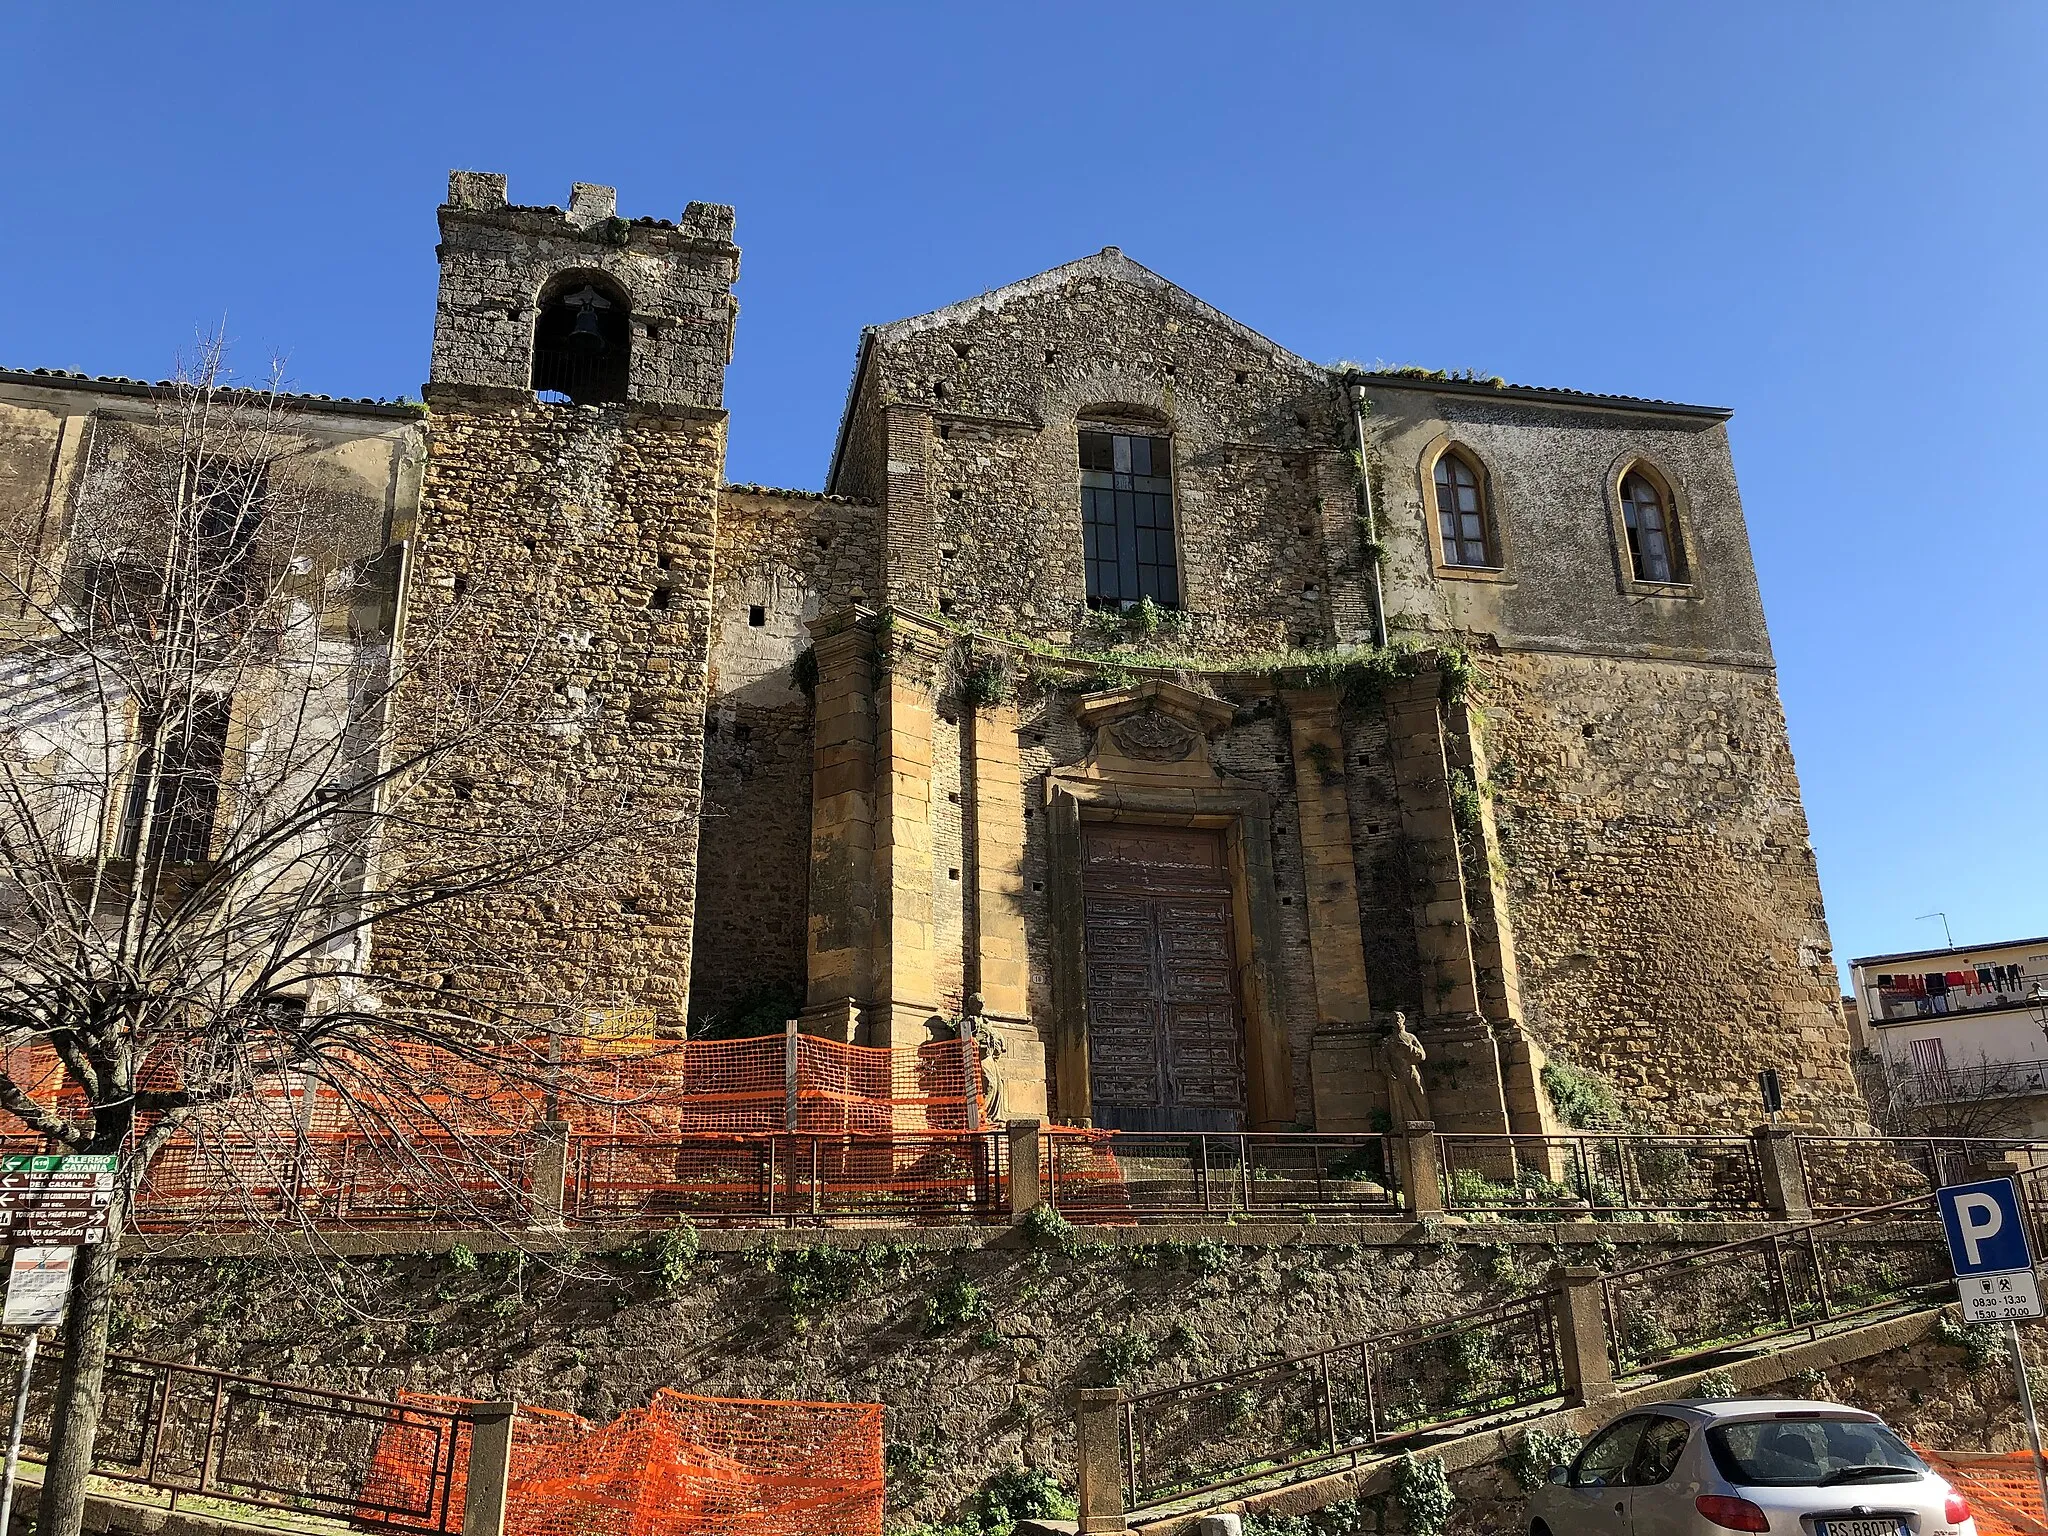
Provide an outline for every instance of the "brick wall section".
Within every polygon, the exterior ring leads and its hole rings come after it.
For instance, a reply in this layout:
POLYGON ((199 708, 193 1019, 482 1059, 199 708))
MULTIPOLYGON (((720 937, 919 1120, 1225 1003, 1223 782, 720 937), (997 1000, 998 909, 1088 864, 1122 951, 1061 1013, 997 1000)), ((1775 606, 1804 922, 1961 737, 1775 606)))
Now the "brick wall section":
POLYGON ((810 855, 812 704, 791 676, 798 654, 812 644, 807 622, 820 612, 862 600, 879 585, 878 509, 841 498, 731 486, 720 494, 704 783, 704 804, 691 1010, 703 1017, 774 987, 801 989, 805 981, 805 935, 810 855))
POLYGON ((1853 1087, 1819 887, 1774 680, 1766 671, 1526 653, 1489 660, 1493 680, 1485 698, 1497 814, 1507 863, 1528 1023, 1553 1052, 1611 1075, 1650 1123, 1672 1128, 1720 1129, 1756 1118, 1756 1070, 1778 1067, 1793 1118, 1835 1125, 1854 1118, 1853 1087))
POLYGON ((686 408, 470 403, 437 391, 408 598, 415 637, 449 622, 473 643, 485 686, 503 686, 532 649, 530 670, 517 681, 513 719, 545 721, 544 728, 488 742, 430 790, 465 815, 531 825, 630 793, 637 835, 602 850, 529 899, 505 892, 411 923, 386 924, 377 935, 381 963, 419 975, 445 968, 449 930, 486 934, 518 959, 513 967, 492 967, 493 953, 456 952, 483 965, 463 979, 469 989, 523 1002, 587 1006, 639 1001, 656 1006, 665 1024, 681 1024, 688 1004, 718 481, 724 443, 723 414, 686 408))

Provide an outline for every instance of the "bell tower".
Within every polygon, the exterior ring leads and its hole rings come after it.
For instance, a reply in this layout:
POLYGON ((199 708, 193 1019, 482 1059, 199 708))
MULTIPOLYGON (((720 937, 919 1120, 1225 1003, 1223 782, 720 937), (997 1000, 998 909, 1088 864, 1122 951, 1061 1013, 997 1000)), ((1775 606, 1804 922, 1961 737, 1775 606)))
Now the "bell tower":
MULTIPOLYGON (((731 207, 691 202, 679 221, 618 218, 613 188, 576 184, 564 209, 509 205, 504 176, 456 171, 440 211, 440 277, 428 401, 428 461, 407 563, 408 630, 460 648, 482 687, 508 691, 514 728, 477 744, 459 770, 460 813, 527 827, 587 810, 626 808, 634 834, 564 868, 543 894, 489 897, 461 916, 462 927, 523 956, 496 984, 507 1004, 555 1010, 570 1020, 596 1009, 652 1008, 660 1024, 680 1028, 688 1012, 715 539, 725 443, 723 375, 731 354, 738 264, 731 207)), ((433 971, 432 937, 398 931, 379 936, 392 964, 433 971)))

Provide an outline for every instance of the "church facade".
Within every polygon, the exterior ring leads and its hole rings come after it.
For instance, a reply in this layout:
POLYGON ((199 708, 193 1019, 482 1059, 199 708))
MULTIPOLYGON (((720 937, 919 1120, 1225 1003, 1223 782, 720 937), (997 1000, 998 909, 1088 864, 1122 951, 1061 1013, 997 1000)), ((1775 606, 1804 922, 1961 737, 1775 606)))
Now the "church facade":
MULTIPOLYGON (((541 904, 503 900, 480 916, 519 959, 504 988, 550 1006, 650 1009, 670 1029, 769 1022, 871 1044, 909 1044, 969 1016, 1000 1042, 1004 1113, 1130 1129, 1369 1130, 1426 1115, 1449 1133, 1554 1130, 1545 1065, 1603 1073, 1650 1128, 1728 1130, 1755 1122, 1757 1072, 1778 1069, 1794 1119, 1846 1128, 1859 1118, 1829 938, 1721 410, 1421 373, 1327 369, 1295 356, 1112 249, 927 314, 866 330, 822 491, 727 484, 723 376, 735 343, 733 210, 693 203, 678 222, 619 218, 611 189, 578 185, 567 208, 512 206, 502 177, 457 172, 439 214, 441 283, 425 413, 337 403, 309 410, 392 555, 395 624, 461 602, 495 633, 548 727, 467 767, 461 797, 477 816, 516 816, 560 788, 629 792, 642 832, 541 904)), ((120 391, 70 376, 0 374, 0 497, 57 530, 68 460, 120 391)), ((394 966, 462 965, 396 933, 380 938, 394 966)))

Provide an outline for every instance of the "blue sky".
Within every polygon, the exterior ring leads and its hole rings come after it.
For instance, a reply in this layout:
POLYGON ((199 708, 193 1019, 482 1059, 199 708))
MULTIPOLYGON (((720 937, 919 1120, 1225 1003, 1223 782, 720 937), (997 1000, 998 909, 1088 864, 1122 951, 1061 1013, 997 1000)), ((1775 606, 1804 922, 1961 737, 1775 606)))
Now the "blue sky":
POLYGON ((797 6, 750 5, 29 5, 12 8, 0 73, 7 239, 0 240, 0 362, 151 376, 223 318, 245 368, 282 352, 297 388, 336 394, 411 395, 425 375, 435 278, 433 213, 451 166, 508 172, 514 201, 561 203, 574 179, 617 184, 623 214, 675 217, 691 198, 735 203, 744 252, 730 478, 819 486, 860 326, 931 308, 1112 244, 1303 355, 1476 368, 1515 380, 1725 404, 1839 954, 1941 943, 1940 908, 1961 942, 2048 933, 2048 828, 2044 828, 2042 405, 2048 322, 2041 145, 2048 142, 2048 6, 1795 4, 797 6))

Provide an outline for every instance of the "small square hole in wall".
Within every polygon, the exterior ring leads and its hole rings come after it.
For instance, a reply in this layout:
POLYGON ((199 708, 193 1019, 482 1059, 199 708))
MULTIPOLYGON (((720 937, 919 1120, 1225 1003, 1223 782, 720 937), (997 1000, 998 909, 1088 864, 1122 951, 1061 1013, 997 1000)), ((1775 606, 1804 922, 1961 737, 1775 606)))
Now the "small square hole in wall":
POLYGON ((1027 807, 1023 813, 1023 818, 1027 821, 1031 820, 1034 813, 1033 808, 1027 807))
POLYGON ((956 805, 960 804, 960 796, 958 792, 948 792, 948 801, 952 804, 956 805))
POLYGON ((958 868, 948 868, 948 880, 957 881, 960 877, 960 873, 958 868))
POLYGON ((672 590, 667 587, 658 587, 651 592, 648 606, 651 610, 664 611, 670 608, 672 600, 672 590))
POLYGON ((958 357, 964 359, 970 357, 972 353, 972 343, 955 341, 952 345, 953 349, 958 357))
POLYGON ((1058 359, 1059 355, 1057 349, 1049 348, 1044 351, 1044 363, 1047 367, 1053 365, 1058 359))
POLYGON ((662 571, 668 571, 672 568, 674 559, 673 555, 665 553, 658 556, 658 569, 662 571))
POLYGON ((955 600, 950 597, 941 597, 939 605, 941 614, 951 614, 955 607, 955 600))
POLYGON ((761 605, 750 605, 748 612, 748 620, 750 627, 765 627, 765 608, 761 605))
POLYGON ((1041 892, 1045 889, 1043 881, 1033 881, 1032 888, 1034 892, 1041 892))
POLYGON ((1596 729, 1593 723, 1588 722, 1582 725, 1582 735, 1587 739, 1592 739, 1596 733, 1596 729))
POLYGON ((1293 906, 1293 898, 1290 896, 1282 896, 1280 904, 1283 906, 1293 906))
POLYGON ((743 743, 749 740, 751 733, 751 725, 743 723, 734 725, 733 735, 734 741, 743 743))
POLYGON ((470 580, 466 574, 458 574, 453 578, 452 589, 455 596, 460 597, 466 594, 470 580))
POLYGON ((954 487, 949 489, 949 495, 952 500, 957 501, 964 500, 964 496, 965 492, 963 487, 954 487))
POLYGON ((1241 369, 1234 372, 1235 383, 1239 385, 1246 385, 1249 381, 1249 371, 1241 369))
POLYGON ((831 544, 831 540, 829 536, 823 535, 816 536, 816 546, 821 550, 829 549, 831 544))

